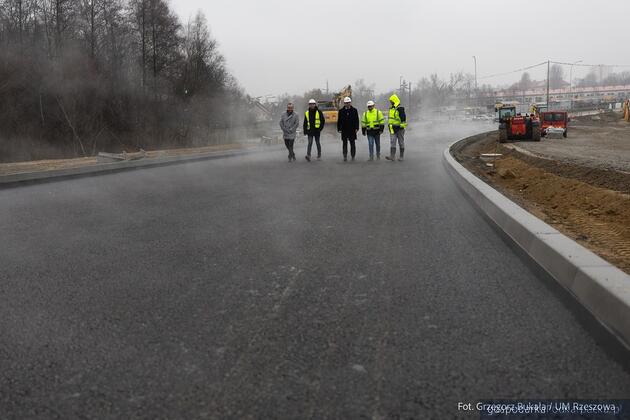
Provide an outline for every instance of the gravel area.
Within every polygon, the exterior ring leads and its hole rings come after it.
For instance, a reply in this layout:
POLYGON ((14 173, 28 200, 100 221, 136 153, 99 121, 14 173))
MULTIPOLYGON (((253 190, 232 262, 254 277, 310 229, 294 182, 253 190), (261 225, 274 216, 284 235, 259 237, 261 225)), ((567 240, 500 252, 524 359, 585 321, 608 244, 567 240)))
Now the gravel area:
POLYGON ((578 118, 569 126, 567 139, 544 139, 540 142, 517 142, 517 146, 540 157, 558 160, 562 162, 601 169, 611 169, 630 173, 630 124, 625 122, 616 114, 608 114, 603 116, 578 118))

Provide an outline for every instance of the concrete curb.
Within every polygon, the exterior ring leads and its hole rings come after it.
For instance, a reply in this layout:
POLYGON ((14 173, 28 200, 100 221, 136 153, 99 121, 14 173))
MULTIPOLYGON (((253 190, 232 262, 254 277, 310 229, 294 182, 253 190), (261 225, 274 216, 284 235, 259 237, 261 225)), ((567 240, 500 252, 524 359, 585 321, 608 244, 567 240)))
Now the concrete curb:
POLYGON ((526 211, 470 172, 454 159, 450 153, 451 147, 461 142, 456 142, 444 152, 443 161, 447 170, 461 189, 466 192, 478 207, 537 263, 576 298, 578 302, 594 315, 597 319, 630 350, 630 276, 526 211))
POLYGON ((249 149, 239 149, 216 152, 212 152, 194 155, 156 158, 130 161, 107 163, 103 163, 80 167, 47 171, 22 173, 0 176, 0 188, 32 183, 43 182, 79 177, 97 175, 134 169, 149 168, 184 163, 222 158, 239 156, 266 151, 276 151, 276 148, 264 148, 256 147, 249 149))

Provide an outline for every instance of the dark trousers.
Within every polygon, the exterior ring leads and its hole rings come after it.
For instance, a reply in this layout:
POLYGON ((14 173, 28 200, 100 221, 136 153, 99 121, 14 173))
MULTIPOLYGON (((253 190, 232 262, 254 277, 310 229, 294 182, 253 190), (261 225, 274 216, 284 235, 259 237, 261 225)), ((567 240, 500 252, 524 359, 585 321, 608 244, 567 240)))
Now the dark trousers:
POLYGON ((321 157, 321 153, 320 132, 316 132, 318 133, 309 134, 308 137, 308 141, 307 154, 310 158, 313 142, 314 139, 316 144, 318 154, 318 158, 321 157))
POLYGON ((294 157, 295 155, 293 148, 294 146, 294 139, 285 139, 285 144, 289 152, 288 158, 290 159, 294 157))
POLYGON ((343 148, 343 156, 347 158, 348 152, 348 143, 350 143, 350 149, 351 157, 354 158, 356 154, 356 139, 348 138, 344 136, 342 136, 343 148))

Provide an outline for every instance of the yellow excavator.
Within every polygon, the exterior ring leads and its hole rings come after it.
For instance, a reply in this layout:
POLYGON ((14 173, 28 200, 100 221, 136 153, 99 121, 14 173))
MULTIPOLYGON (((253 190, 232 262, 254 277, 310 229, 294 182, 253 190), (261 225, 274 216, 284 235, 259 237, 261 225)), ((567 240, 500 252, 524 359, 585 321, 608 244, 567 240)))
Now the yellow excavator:
POLYGON ((338 117, 338 111, 342 106, 344 97, 352 97, 352 89, 350 85, 348 85, 339 92, 333 94, 333 97, 329 100, 318 100, 318 107, 323 114, 324 115, 327 126, 331 127, 334 123, 336 131, 336 125, 338 117))

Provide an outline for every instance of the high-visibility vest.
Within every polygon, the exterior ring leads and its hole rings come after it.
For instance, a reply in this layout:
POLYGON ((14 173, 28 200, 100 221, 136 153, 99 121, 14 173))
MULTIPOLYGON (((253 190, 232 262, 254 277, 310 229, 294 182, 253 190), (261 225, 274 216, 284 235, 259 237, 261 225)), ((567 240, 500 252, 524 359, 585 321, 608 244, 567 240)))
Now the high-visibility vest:
MULTIPOLYGON (((319 129, 321 126, 320 114, 319 110, 316 109, 315 116, 315 122, 314 126, 315 129, 319 129)), ((308 109, 305 114, 305 116, 307 123, 307 129, 311 130, 311 126, 309 113, 308 109)))
POLYGON ((407 127, 407 122, 402 122, 400 118, 398 107, 391 107, 389 113, 389 123, 390 133, 394 134, 394 126, 399 126, 404 129, 407 127))
POLYGON ((372 111, 368 110, 363 113, 362 119, 361 123, 363 128, 369 129, 373 129, 377 128, 381 125, 384 125, 384 117, 383 113, 379 110, 373 107, 372 111))

